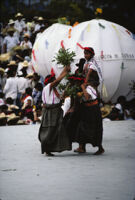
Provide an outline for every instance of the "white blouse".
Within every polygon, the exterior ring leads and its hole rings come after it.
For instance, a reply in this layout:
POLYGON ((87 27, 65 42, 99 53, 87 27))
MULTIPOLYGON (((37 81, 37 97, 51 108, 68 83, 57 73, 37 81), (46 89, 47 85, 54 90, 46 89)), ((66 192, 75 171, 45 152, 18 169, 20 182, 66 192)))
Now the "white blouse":
POLYGON ((42 94, 42 100, 44 104, 55 104, 60 103, 60 100, 56 95, 53 89, 52 89, 50 93, 50 84, 52 83, 47 84, 43 89, 42 94))
POLYGON ((91 100, 93 100, 97 99, 97 93, 95 89, 91 86, 90 85, 86 87, 86 89, 87 93, 91 96, 91 100))

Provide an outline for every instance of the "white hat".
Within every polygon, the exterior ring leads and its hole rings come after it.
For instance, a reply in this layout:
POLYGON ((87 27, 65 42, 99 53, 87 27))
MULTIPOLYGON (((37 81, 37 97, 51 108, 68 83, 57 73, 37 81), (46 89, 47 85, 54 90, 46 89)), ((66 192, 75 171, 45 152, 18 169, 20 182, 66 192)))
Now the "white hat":
POLYGON ((29 65, 28 61, 25 60, 22 64, 23 67, 28 67, 29 65))
POLYGON ((14 16, 17 17, 21 17, 24 16, 20 13, 18 13, 14 16))
POLYGON ((8 25, 14 24, 16 22, 12 19, 10 19, 8 25))

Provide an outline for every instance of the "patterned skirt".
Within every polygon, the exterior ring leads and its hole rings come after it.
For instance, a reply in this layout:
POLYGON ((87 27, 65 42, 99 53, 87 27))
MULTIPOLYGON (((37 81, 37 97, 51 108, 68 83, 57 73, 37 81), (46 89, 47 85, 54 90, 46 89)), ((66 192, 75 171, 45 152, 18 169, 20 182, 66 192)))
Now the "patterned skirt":
POLYGON ((98 105, 94 105, 92 106, 82 106, 81 114, 80 117, 76 131, 75 136, 75 141, 81 144, 91 143, 94 147, 96 146, 100 146, 102 143, 103 132, 102 119, 100 109, 98 105))
POLYGON ((61 105, 59 104, 48 105, 46 104, 44 109, 43 110, 42 120, 41 123, 39 131, 38 137, 41 143, 41 151, 42 155, 44 152, 61 152, 67 150, 72 150, 71 143, 69 140, 69 138, 65 130, 63 123, 63 112, 61 108, 61 105))

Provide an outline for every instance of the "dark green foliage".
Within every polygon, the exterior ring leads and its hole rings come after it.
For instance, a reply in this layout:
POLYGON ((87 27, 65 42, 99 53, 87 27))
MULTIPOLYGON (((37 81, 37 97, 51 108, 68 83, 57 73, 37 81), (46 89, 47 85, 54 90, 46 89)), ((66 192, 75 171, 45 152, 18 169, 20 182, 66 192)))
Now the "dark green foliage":
POLYGON ((60 48, 58 52, 54 58, 53 62, 54 61, 57 61, 57 64, 62 64, 60 65, 66 66, 70 65, 74 60, 75 55, 76 56, 75 52, 71 51, 73 52, 69 52, 69 49, 60 48))

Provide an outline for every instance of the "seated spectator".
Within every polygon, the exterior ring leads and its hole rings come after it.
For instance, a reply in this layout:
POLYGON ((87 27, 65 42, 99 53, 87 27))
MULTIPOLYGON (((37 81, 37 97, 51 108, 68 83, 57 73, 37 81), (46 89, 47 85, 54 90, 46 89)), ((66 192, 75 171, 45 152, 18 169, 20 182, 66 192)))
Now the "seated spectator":
POLYGON ((37 83, 34 88, 32 94, 35 106, 36 105, 37 106, 41 104, 42 100, 42 93, 43 87, 41 83, 37 83))
POLYGON ((28 49, 32 49, 32 44, 29 39, 30 39, 30 36, 28 34, 24 34, 23 38, 24 38, 20 45, 20 46, 24 46, 23 47, 28 49))
POLYGON ((32 90, 31 88, 26 88, 25 94, 22 100, 23 104, 22 109, 22 118, 31 119, 29 120, 34 121, 33 106, 32 90))
POLYGON ((20 117, 18 115, 17 117, 15 113, 13 113, 8 115, 7 116, 7 124, 10 125, 16 125, 20 117))

